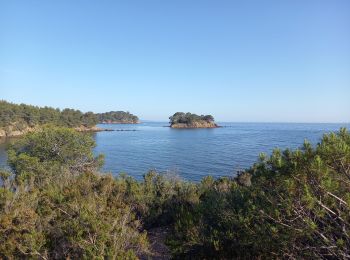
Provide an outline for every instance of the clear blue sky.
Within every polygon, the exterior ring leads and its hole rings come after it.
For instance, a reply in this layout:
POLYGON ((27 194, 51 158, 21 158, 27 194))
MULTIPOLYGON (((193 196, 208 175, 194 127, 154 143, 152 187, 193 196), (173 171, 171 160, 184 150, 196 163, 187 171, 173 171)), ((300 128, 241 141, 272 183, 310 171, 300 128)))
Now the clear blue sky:
POLYGON ((350 1, 326 0, 257 1, 189 0, 142 0, 106 1, 84 0, 34 1, 0 0, 0 98, 11 102, 74 108, 86 111, 128 110, 143 119, 154 120, 167 120, 168 116, 177 111, 187 111, 203 114, 213 114, 218 121, 311 122, 350 122, 350 1))

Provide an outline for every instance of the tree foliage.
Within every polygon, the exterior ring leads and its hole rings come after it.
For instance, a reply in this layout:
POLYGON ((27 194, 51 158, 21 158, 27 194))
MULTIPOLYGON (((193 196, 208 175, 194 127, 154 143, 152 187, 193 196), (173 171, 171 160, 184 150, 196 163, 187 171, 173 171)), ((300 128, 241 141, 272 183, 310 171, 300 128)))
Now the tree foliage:
POLYGON ((52 181, 53 178, 59 176, 64 172, 72 174, 78 174, 82 172, 93 172, 99 169, 103 163, 103 156, 94 157, 92 150, 95 146, 94 140, 88 135, 80 134, 72 129, 52 127, 46 127, 38 131, 27 135, 10 146, 8 150, 8 161, 17 179, 25 180, 37 183, 44 181, 52 181))
POLYGON ((176 112, 173 116, 169 117, 171 126, 173 124, 181 123, 184 124, 189 124, 200 121, 205 121, 211 123, 209 122, 214 122, 214 117, 211 115, 198 115, 187 112, 187 113, 180 112, 176 112))
POLYGON ((0 127, 5 127, 14 123, 21 124, 32 127, 37 125, 52 124, 59 126, 74 127, 83 125, 86 126, 92 126, 97 124, 98 120, 95 114, 91 112, 83 113, 81 111, 67 108, 62 110, 49 107, 39 107, 30 105, 22 104, 18 105, 4 101, 0 101, 0 127))

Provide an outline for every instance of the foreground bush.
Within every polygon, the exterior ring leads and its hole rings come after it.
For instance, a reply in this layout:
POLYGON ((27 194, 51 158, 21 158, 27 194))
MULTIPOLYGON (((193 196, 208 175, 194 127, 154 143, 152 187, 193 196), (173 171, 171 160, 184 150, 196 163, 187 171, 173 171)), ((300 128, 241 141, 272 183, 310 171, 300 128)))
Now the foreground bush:
POLYGON ((213 186, 201 195, 199 203, 193 204, 191 208, 179 212, 170 241, 175 254, 180 257, 199 258, 296 258, 350 258, 350 240, 349 236, 350 216, 350 135, 344 128, 337 134, 325 135, 316 148, 312 148, 310 144, 305 143, 302 149, 294 151, 287 150, 283 152, 277 150, 268 158, 262 154, 261 160, 250 169, 247 174, 251 176, 251 185, 243 185, 237 180, 216 181, 213 186))
POLYGON ((146 233, 140 232, 140 221, 136 219, 131 205, 126 204, 115 180, 110 175, 101 175, 95 172, 100 164, 100 157, 93 157, 92 150, 94 143, 91 137, 77 133, 70 129, 52 128, 47 128, 39 132, 29 135, 12 146, 9 152, 9 159, 14 175, 3 171, 0 192, 0 258, 50 258, 54 259, 71 258, 77 259, 102 257, 126 259, 136 258, 137 254, 147 249, 146 233))

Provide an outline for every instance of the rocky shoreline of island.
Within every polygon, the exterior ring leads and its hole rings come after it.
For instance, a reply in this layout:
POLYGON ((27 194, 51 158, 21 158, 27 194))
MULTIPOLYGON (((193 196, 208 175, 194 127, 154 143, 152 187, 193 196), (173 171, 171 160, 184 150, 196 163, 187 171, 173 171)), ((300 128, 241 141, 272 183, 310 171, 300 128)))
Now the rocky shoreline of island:
POLYGON ((173 124, 170 126, 171 128, 180 129, 184 129, 189 128, 187 129, 198 128, 217 128, 219 127, 216 123, 203 121, 197 121, 199 122, 189 123, 187 124, 183 123, 179 123, 173 124))

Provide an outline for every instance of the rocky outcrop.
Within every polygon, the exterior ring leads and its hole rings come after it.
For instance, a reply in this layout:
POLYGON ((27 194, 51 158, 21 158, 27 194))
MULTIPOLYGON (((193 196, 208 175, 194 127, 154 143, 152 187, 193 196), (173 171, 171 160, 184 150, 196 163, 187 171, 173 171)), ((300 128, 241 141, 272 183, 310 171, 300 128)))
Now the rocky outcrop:
POLYGON ((29 132, 33 132, 33 131, 37 130, 37 127, 24 126, 22 125, 13 124, 5 127, 0 128, 0 138, 11 137, 15 137, 23 135, 29 132))
POLYGON ((214 122, 209 122, 204 120, 201 120, 190 123, 179 123, 171 124, 170 127, 173 128, 183 129, 188 128, 216 128, 219 126, 214 122))
MULTIPOLYGON (((26 134, 27 133, 36 131, 41 128, 40 127, 40 126, 31 127, 29 126, 25 126, 25 127, 22 125, 20 126, 14 123, 14 124, 4 127, 0 128, 0 138, 13 137, 21 136, 26 134)), ((112 129, 106 129, 100 128, 96 126, 89 127, 85 126, 81 125, 83 126, 75 127, 74 129, 79 132, 91 132, 110 131, 115 131, 112 129)))
POLYGON ((2 137, 6 137, 6 133, 5 130, 1 129, 0 130, 0 139, 2 137))

